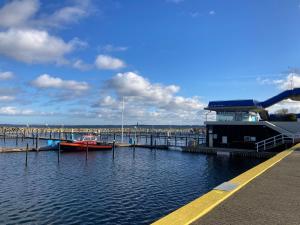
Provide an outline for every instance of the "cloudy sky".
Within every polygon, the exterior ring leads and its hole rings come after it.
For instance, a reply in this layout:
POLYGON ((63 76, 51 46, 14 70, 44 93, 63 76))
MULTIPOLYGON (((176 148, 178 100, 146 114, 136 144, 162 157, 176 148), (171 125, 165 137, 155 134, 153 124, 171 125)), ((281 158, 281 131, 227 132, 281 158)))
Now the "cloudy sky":
MULTIPOLYGON (((249 1, 231 0, 227 1, 213 0, 127 0, 51 0, 0 0, 0 123, 39 124, 120 124, 121 118, 122 99, 125 98, 125 124, 141 123, 146 124, 201 124, 205 116, 203 109, 210 100, 218 100, 251 98, 263 100, 291 87, 291 82, 295 86, 300 86, 300 75, 298 71, 300 64, 300 2, 296 0, 261 0, 249 1)), ((273 107, 270 111, 285 107, 294 112, 300 112, 300 104, 287 101, 273 107)))

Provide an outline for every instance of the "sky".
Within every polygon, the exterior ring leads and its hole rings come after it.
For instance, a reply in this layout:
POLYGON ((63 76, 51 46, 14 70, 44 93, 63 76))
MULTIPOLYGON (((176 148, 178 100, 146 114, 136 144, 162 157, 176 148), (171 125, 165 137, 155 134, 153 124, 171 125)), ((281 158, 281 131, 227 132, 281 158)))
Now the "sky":
MULTIPOLYGON (((46 124, 95 125, 120 124, 123 98, 125 103, 124 124, 159 124, 196 125, 203 124, 205 117, 204 107, 213 100, 249 99, 264 100, 286 89, 300 86, 299 60, 300 48, 300 0, 254 0, 250 1, 240 0, 223 1, 219 0, 111 0, 16 0, 6 1, 0 0, 0 123, 31 124, 46 124)), ((287 100, 272 107, 270 111, 287 108, 292 112, 300 113, 300 104, 287 100)))

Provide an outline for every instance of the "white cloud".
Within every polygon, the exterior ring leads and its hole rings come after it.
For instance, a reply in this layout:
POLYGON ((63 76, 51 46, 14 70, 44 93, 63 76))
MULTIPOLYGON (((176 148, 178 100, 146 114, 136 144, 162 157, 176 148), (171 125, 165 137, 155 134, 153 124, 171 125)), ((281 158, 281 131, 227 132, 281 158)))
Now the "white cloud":
POLYGON ((49 35, 47 31, 36 30, 30 29, 11 29, 6 32, 0 32, 0 53, 6 56, 23 62, 30 63, 38 63, 55 62, 60 63, 64 61, 64 55, 69 53, 73 50, 80 44, 77 39, 75 39, 67 43, 61 39, 57 37, 49 35))
POLYGON ((0 72, 0 80, 9 80, 14 78, 14 74, 12 72, 8 71, 6 72, 0 72))
POLYGON ((15 97, 13 96, 3 95, 2 97, 0 94, 0 102, 7 102, 15 100, 15 97))
POLYGON ((257 82, 262 85, 273 85, 282 90, 286 90, 300 87, 300 74, 296 73, 292 72, 294 73, 289 73, 286 77, 279 79, 274 79, 266 78, 264 79, 259 77, 258 79, 257 77, 257 82))
POLYGON ((64 80, 58 77, 51 76, 47 74, 42 74, 44 75, 41 75, 31 82, 32 85, 37 88, 44 89, 51 88, 60 89, 64 89, 76 91, 80 91, 79 92, 88 90, 89 89, 89 85, 85 82, 80 82, 72 80, 64 80))
POLYGON ((94 107, 98 109, 94 112, 101 118, 111 121, 116 120, 119 122, 123 95, 125 98, 125 115, 127 123, 136 123, 137 121, 146 123, 163 124, 173 123, 178 124, 199 124, 203 118, 199 116, 199 111, 203 109, 204 105, 197 96, 187 98, 182 96, 177 95, 180 88, 176 85, 165 85, 156 83, 152 83, 147 79, 133 72, 128 72, 126 73, 118 73, 117 75, 106 81, 106 85, 102 89, 110 90, 112 95, 103 96, 98 103, 94 107))
POLYGON ((117 58, 114 58, 110 56, 106 55, 98 55, 95 61, 95 66, 96 64, 97 68, 107 70, 115 70, 120 69, 126 67, 126 63, 121 60, 117 58))
POLYGON ((74 4, 61 8, 58 9, 51 14, 38 19, 32 22, 33 24, 41 26, 49 26, 60 27, 66 24, 75 23, 77 22, 84 17, 88 16, 90 13, 91 9, 91 5, 89 0, 82 0, 78 1, 74 1, 73 0, 74 4))
POLYGON ((74 67, 72 68, 80 69, 78 70, 85 71, 90 70, 92 67, 92 65, 87 64, 83 62, 83 61, 79 59, 80 60, 76 60, 74 61, 72 66, 74 67))
POLYGON ((109 44, 106 45, 100 48, 102 50, 106 52, 120 52, 125 51, 129 48, 128 47, 122 46, 116 46, 109 44))
MULTIPOLYGON (((284 78, 278 79, 272 79, 268 78, 264 79, 260 78, 257 79, 257 82, 262 85, 272 85, 276 87, 281 90, 288 90, 294 88, 299 88, 300 86, 300 74, 292 72, 292 73, 287 74, 284 78)), ((286 99, 268 108, 269 113, 274 113, 279 110, 284 108, 285 109, 289 109, 287 110, 291 113, 300 113, 300 102, 298 101, 294 101, 290 99, 286 99)))
POLYGON ((5 27, 14 27, 18 26, 25 25, 28 20, 38 11, 39 5, 39 1, 37 0, 15 0, 10 2, 3 6, 0 10, 0 26, 5 27))
POLYGON ((87 44, 75 38, 66 43, 63 39, 56 36, 50 35, 46 28, 49 26, 60 26, 68 23, 75 22, 82 17, 88 15, 89 4, 89 0, 75 1, 75 4, 57 9, 53 14, 47 15, 40 13, 38 15, 39 5, 39 0, 13 0, 3 6, 0 10, 0 26, 7 28, 0 31, 0 54, 13 59, 27 63, 43 63, 54 62, 60 64, 65 64, 69 61, 65 59, 65 55, 73 51, 78 48, 86 45, 87 44))
POLYGON ((126 73, 119 73, 111 79, 107 81, 107 86, 115 91, 119 97, 124 96, 141 97, 148 101, 160 101, 158 102, 164 101, 168 102, 174 94, 178 92, 180 88, 175 85, 164 86, 160 84, 153 84, 143 77, 133 72, 128 72, 126 73))
POLYGON ((0 26, 9 28, 14 27, 34 27, 38 26, 41 27, 54 26, 59 27, 65 24, 73 23, 86 16, 88 16, 91 9, 91 5, 89 0, 73 1, 74 3, 70 5, 60 8, 49 14, 45 14, 37 15, 38 9, 39 11, 40 1, 38 0, 13 0, 3 6, 0 10, 0 26))
POLYGON ((300 87, 300 75, 296 73, 289 73, 285 79, 272 80, 274 81, 272 82, 280 88, 280 89, 285 90, 297 87, 300 87))
POLYGON ((291 113, 300 113, 300 102, 298 101, 294 101, 290 99, 286 99, 268 108, 268 111, 271 113, 275 113, 279 110, 284 109, 288 109, 288 112, 291 113))
POLYGON ((11 106, 7 106, 5 107, 0 107, 0 115, 14 116, 23 115, 33 115, 34 113, 34 111, 33 110, 25 109, 19 109, 16 107, 11 106))

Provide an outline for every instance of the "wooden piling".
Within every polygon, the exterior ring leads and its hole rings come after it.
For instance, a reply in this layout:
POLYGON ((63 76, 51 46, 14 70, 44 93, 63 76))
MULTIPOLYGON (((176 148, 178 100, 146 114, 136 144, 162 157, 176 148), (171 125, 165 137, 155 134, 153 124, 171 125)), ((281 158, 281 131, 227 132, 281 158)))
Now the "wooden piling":
POLYGON ((113 142, 113 160, 115 157, 115 139, 113 142))
POLYGON ((58 145, 58 151, 57 158, 58 156, 57 160, 58 158, 58 163, 60 163, 60 155, 61 147, 59 142, 58 145))
POLYGON ((28 162, 28 149, 29 147, 27 142, 26 151, 26 155, 25 164, 27 168, 28 162))
POLYGON ((88 159, 88 151, 89 145, 88 147, 88 143, 87 141, 86 150, 86 162, 88 159))

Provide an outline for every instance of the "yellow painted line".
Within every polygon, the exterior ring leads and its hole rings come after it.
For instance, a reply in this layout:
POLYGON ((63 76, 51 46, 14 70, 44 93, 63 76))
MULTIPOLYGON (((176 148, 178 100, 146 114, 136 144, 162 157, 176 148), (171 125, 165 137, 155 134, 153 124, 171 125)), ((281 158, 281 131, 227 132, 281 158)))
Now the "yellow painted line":
POLYGON ((227 191, 213 190, 195 200, 180 208, 166 216, 153 223, 152 225, 185 225, 190 224, 203 216, 229 197, 239 190, 251 181, 263 173, 270 168, 293 152, 295 149, 300 147, 300 143, 291 148, 284 151, 251 169, 227 182, 238 185, 237 187, 231 191, 227 191))

